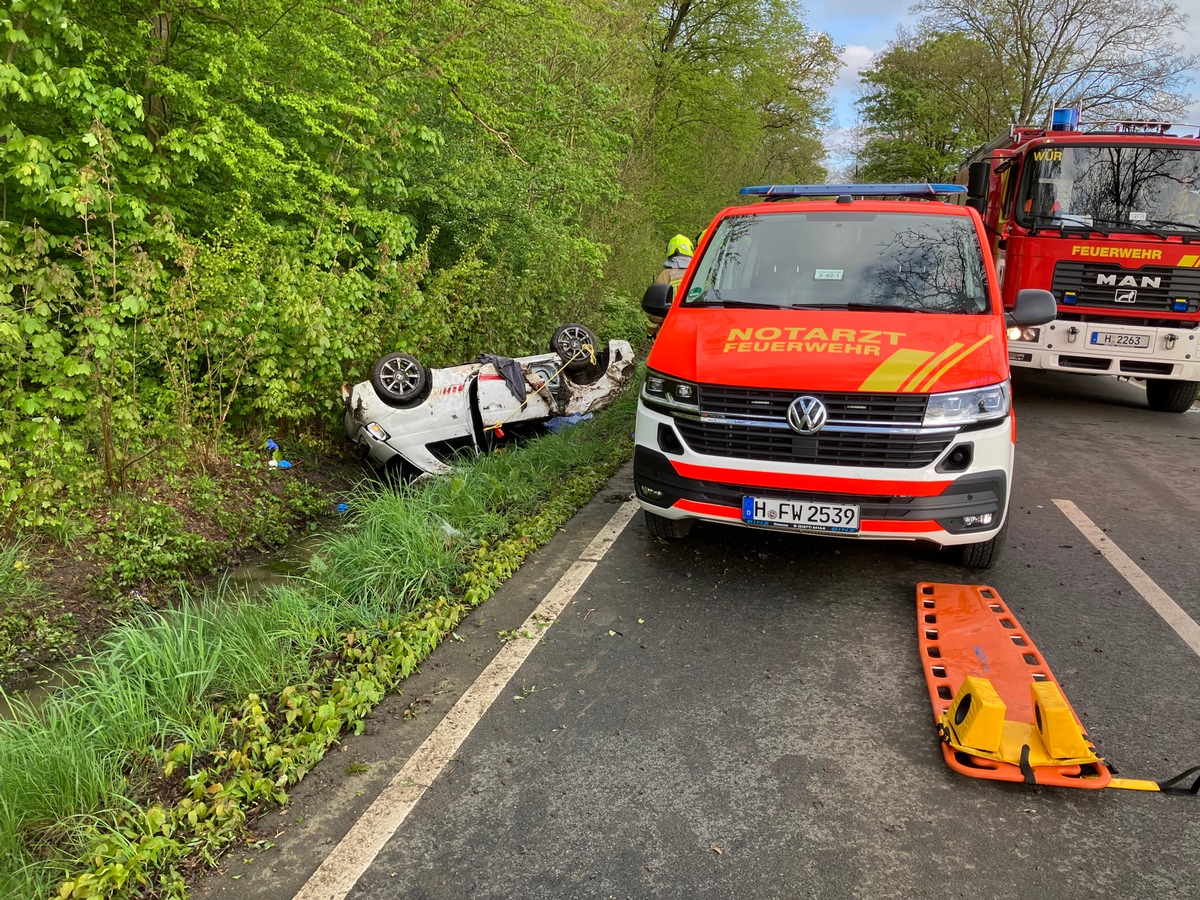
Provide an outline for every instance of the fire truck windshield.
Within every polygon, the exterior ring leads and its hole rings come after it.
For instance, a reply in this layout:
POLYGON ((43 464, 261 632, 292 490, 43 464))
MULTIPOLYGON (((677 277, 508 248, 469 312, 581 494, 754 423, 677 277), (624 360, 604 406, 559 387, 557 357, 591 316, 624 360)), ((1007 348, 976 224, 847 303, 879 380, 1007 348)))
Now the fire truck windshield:
POLYGON ((1116 231, 1193 234, 1200 229, 1200 146, 1192 148, 1124 144, 1067 146, 1056 144, 1037 147, 1028 152, 1016 200, 1016 220, 1026 227, 1046 229, 1098 225, 1103 233, 1116 231))

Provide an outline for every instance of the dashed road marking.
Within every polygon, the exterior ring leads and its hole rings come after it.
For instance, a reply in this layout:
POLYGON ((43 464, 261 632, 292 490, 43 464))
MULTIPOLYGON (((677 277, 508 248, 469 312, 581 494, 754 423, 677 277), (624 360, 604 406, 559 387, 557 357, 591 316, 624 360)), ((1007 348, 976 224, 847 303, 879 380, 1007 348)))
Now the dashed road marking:
POLYGON ((1077 528, 1199 657, 1200 655, 1200 626, 1127 555, 1071 501, 1055 499, 1054 503, 1077 528))
POLYGON ((492 704, 609 549, 639 508, 636 500, 624 503, 523 623, 516 638, 506 643, 443 719, 296 894, 294 900, 342 900, 378 855, 492 704))

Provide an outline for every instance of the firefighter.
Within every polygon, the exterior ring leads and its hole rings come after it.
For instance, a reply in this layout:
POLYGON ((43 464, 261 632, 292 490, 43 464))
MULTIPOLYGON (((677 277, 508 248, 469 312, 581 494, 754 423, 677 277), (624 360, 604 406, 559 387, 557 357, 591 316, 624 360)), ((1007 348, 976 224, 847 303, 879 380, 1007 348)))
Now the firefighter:
POLYGON ((667 248, 667 258, 663 264, 663 268, 656 280, 659 283, 668 283, 678 287, 688 266, 691 262, 694 251, 693 243, 685 235, 677 234, 669 242, 667 248))
MULTIPOLYGON (((677 234, 669 242, 667 246, 667 257, 659 274, 656 279, 656 283, 669 284, 677 288, 681 282, 688 266, 691 262, 694 251, 693 243, 685 235, 677 234)), ((656 335, 663 320, 660 316, 648 316, 649 322, 647 332, 651 340, 656 335)))

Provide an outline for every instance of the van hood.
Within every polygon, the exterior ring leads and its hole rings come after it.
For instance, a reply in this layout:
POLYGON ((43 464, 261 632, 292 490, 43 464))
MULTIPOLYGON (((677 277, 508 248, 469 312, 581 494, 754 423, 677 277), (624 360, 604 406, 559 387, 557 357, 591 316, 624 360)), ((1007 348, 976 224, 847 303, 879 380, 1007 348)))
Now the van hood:
POLYGON ((703 383, 768 389, 895 393, 925 393, 950 391, 993 384, 1009 377, 1004 319, 996 315, 979 315, 829 310, 785 310, 676 307, 666 316, 648 359, 649 368, 681 379, 703 383))

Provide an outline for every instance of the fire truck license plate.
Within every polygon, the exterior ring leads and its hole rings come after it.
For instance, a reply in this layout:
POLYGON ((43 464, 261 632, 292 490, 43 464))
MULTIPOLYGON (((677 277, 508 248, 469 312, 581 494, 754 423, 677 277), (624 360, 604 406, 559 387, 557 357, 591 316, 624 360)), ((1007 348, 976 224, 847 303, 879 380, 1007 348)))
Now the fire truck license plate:
POLYGON ((1101 331, 1094 331, 1091 335, 1090 343, 1094 345, 1123 347, 1141 349, 1149 349, 1151 340, 1150 335, 1120 333, 1101 331))
POLYGON ((847 534, 856 533, 860 530, 859 507, 855 505, 795 501, 743 496, 742 519, 747 524, 789 528, 812 531, 843 533, 847 534))

